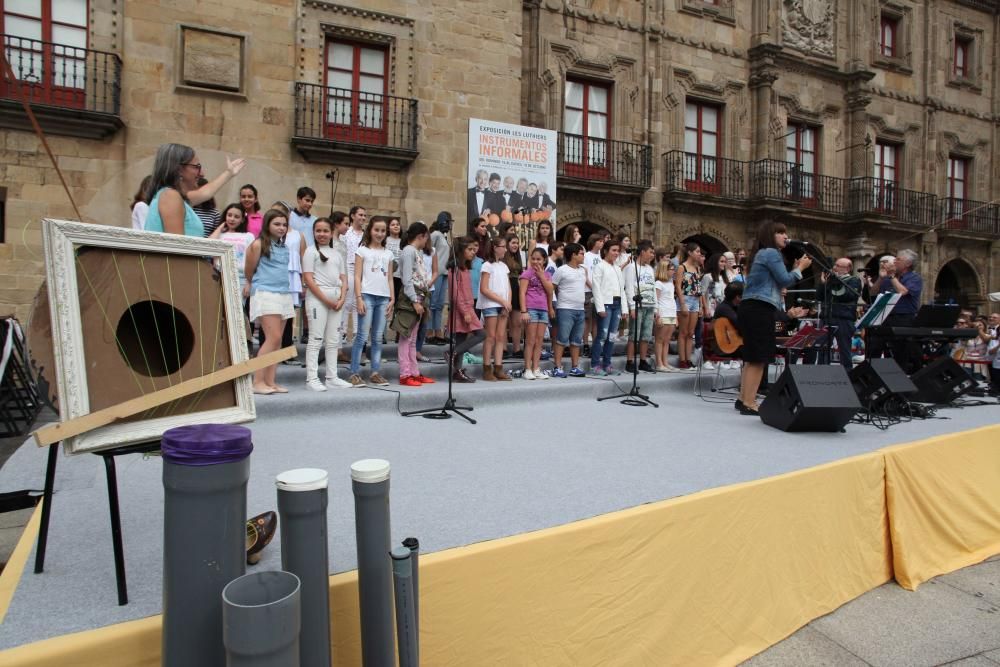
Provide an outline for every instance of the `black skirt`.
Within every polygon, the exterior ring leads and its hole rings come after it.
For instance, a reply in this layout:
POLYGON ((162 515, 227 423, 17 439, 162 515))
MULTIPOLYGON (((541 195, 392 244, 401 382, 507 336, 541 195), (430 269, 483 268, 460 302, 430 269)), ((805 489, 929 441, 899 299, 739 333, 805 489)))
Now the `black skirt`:
POLYGON ((767 302, 754 299, 741 301, 738 309, 739 327, 743 338, 742 359, 749 363, 770 363, 774 358, 776 351, 775 322, 775 307, 767 302))

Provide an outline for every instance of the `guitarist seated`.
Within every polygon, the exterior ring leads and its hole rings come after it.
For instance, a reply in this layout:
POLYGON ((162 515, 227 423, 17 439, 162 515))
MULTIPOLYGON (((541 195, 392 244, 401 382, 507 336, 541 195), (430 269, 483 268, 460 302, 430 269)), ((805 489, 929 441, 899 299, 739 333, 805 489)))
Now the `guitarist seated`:
POLYGON ((745 284, 741 282, 733 282, 726 286, 724 293, 724 301, 717 305, 712 329, 714 333, 714 347, 720 356, 739 358, 739 350, 743 343, 738 327, 738 307, 741 300, 745 284))

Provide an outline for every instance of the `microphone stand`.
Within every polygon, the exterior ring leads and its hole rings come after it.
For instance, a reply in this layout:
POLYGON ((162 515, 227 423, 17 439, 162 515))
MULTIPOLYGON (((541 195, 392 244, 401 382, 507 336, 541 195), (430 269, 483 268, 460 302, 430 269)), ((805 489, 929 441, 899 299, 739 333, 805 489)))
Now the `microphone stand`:
POLYGON ((637 383, 639 368, 639 337, 638 314, 642 301, 639 279, 638 255, 632 257, 636 279, 636 293, 632 300, 635 304, 636 315, 629 322, 632 333, 633 349, 632 361, 633 367, 633 380, 631 388, 628 392, 598 398, 597 402, 621 398, 621 404, 639 407, 650 406, 658 408, 658 404, 653 402, 648 395, 640 393, 637 383))
MULTIPOLYGON (((473 407, 457 405, 453 392, 454 356, 454 347, 455 343, 454 330, 456 312, 454 304, 454 288, 452 276, 445 282, 448 286, 449 328, 448 367, 448 391, 445 403, 439 408, 433 408, 402 412, 402 417, 421 416, 427 419, 442 420, 451 418, 453 414, 463 418, 471 424, 477 424, 476 420, 463 413, 474 409, 473 407)), ((458 271, 457 257, 451 228, 448 232, 450 247, 451 263, 454 267, 453 271, 458 271)))
POLYGON ((339 169, 335 169, 325 174, 327 180, 331 180, 331 201, 330 216, 332 216, 334 212, 335 200, 337 192, 339 169))

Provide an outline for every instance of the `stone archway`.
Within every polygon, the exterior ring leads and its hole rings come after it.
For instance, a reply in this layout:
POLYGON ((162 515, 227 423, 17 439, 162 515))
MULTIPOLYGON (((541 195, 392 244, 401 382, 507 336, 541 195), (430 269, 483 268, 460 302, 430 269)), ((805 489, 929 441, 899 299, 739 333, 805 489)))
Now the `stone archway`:
POLYGON ((934 301, 946 303, 956 303, 965 308, 972 306, 974 302, 978 303, 978 297, 980 293, 980 282, 974 267, 964 259, 956 258, 945 263, 939 270, 934 283, 934 301))
POLYGON ((570 241, 566 237, 566 231, 570 225, 574 225, 580 230, 581 236, 580 244, 585 245, 588 238, 591 234, 610 232, 611 230, 597 222, 589 220, 580 220, 561 225, 556 234, 557 239, 563 241, 570 241))
POLYGON ((682 239, 679 243, 684 244, 692 242, 697 243, 705 252, 706 259, 712 255, 718 253, 722 253, 730 249, 725 242, 710 234, 704 233, 696 233, 682 239))

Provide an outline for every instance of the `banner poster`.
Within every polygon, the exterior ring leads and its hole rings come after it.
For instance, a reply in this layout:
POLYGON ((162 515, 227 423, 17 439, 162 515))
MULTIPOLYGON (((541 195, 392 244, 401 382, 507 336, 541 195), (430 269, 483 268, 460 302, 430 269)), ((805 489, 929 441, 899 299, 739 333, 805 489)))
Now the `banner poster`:
POLYGON ((534 236, 538 221, 547 220, 552 222, 554 239, 556 221, 558 140, 556 131, 470 118, 468 168, 467 217, 469 221, 479 217, 487 218, 491 236, 501 222, 515 222, 515 230, 523 245, 534 236))

